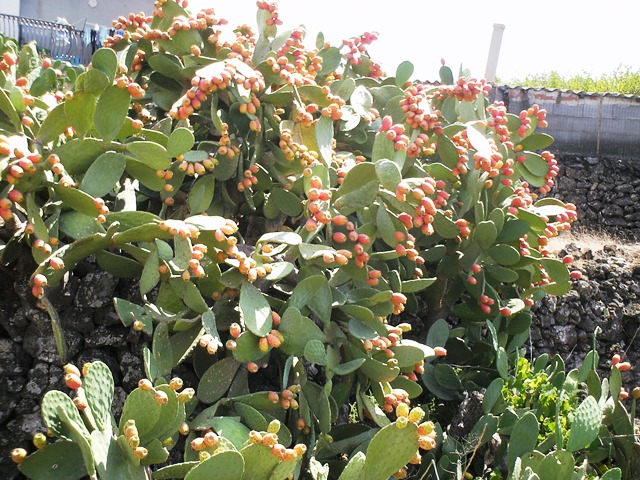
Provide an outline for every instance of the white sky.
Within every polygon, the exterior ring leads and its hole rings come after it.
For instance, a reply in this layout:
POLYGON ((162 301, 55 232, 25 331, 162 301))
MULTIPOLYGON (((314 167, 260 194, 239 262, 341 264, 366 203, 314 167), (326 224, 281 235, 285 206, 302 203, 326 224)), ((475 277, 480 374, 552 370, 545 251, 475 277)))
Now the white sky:
MULTIPOLYGON (((388 74, 394 74, 396 66, 403 60, 410 60, 415 66, 414 78, 422 80, 436 79, 442 57, 457 75, 460 64, 470 69, 473 76, 483 77, 494 23, 506 24, 496 73, 502 81, 554 70, 565 76, 586 71, 593 74, 612 73, 620 64, 640 70, 639 26, 640 2, 636 0, 583 1, 565 0, 546 0, 479 2, 475 0, 415 0, 411 2, 388 0, 351 1, 347 0, 325 0, 314 2, 306 0, 279 0, 279 14, 284 23, 280 30, 304 24, 307 31, 307 41, 313 45, 318 31, 322 31, 328 41, 337 46, 343 38, 359 35, 366 31, 377 31, 381 37, 369 48, 373 59, 381 63, 388 74)), ((255 0, 190 0, 190 9, 212 5, 218 15, 229 20, 232 25, 246 23, 255 27, 255 0)))

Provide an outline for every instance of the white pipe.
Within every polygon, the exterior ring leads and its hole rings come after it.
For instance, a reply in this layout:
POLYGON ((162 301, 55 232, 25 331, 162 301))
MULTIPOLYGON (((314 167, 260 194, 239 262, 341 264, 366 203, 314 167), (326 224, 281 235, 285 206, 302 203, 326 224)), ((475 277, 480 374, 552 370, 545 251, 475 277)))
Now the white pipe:
POLYGON ((488 56, 485 73, 485 79, 489 82, 494 82, 495 80, 500 49, 505 25, 503 24, 493 23, 493 32, 488 56))

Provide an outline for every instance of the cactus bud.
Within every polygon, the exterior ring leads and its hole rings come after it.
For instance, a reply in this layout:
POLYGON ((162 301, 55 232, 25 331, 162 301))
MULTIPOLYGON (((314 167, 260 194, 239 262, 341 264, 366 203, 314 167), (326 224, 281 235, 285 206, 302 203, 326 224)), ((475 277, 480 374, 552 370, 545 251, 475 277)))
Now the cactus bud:
POLYGON ((177 396, 177 400, 181 403, 186 403, 193 399, 195 395, 195 390, 192 388, 187 388, 180 392, 177 396))
POLYGON ((408 424, 408 418, 405 416, 400 416, 402 417, 398 417, 395 423, 397 428, 401 429, 406 428, 406 427, 408 424))
POLYGON ((183 422, 180 426, 178 430, 179 434, 185 436, 189 433, 189 425, 185 422, 183 422))
POLYGON ((21 464, 25 459, 27 456, 27 452, 25 449, 21 448, 16 448, 11 451, 10 456, 11 456, 11 460, 17 464, 21 464))
POLYGON ((71 373, 77 375, 79 378, 81 375, 81 373, 79 369, 74 365, 69 363, 70 364, 66 364, 63 368, 65 374, 69 374, 71 373))
POLYGON ((427 451, 433 449, 435 446, 435 440, 430 436, 420 436, 418 440, 418 446, 422 449, 427 451))
POLYGON ((280 399, 278 393, 273 391, 270 391, 268 395, 269 401, 270 401, 275 404, 279 403, 280 399))
POLYGON ((198 437, 191 441, 191 448, 195 451, 199 451, 203 450, 206 446, 204 440, 204 438, 200 437, 198 437))
POLYGON ((82 381, 78 375, 71 373, 69 373, 64 376, 64 381, 67 386, 68 387, 73 390, 76 390, 82 386, 82 381))
POLYGON ((134 435, 129 438, 128 439, 128 443, 131 449, 134 450, 139 447, 140 443, 140 438, 136 435, 134 435))
POLYGON ((218 442, 219 438, 217 434, 213 432, 210 431, 205 434, 203 438, 204 438, 204 442, 206 446, 215 446, 218 442))
POLYGON ((147 379, 142 379, 138 382, 138 386, 141 390, 145 391, 149 391, 153 389, 153 385, 151 381, 147 379))
POLYGON ((88 404, 86 400, 83 396, 76 396, 73 400, 74 405, 76 406, 79 411, 81 411, 85 410, 88 406, 88 404))
POLYGON ((418 433, 423 436, 429 435, 430 433, 434 431, 435 425, 430 421, 422 423, 418 427, 418 433))
POLYGON ((280 421, 276 419, 274 419, 268 424, 267 431, 268 433, 272 433, 276 434, 280 431, 281 425, 280 421))
POLYGON ((164 405, 168 403, 168 395, 163 391, 159 390, 154 393, 154 399, 156 403, 160 405, 164 405))
POLYGON ((173 442, 173 438, 172 437, 168 437, 162 441, 162 446, 166 447, 170 446, 173 442))
POLYGON ((270 447, 277 444, 278 440, 278 436, 274 433, 266 433, 262 438, 262 444, 266 446, 270 447))
POLYGON ((181 389, 183 385, 183 381, 180 377, 175 377, 170 381, 169 386, 172 390, 177 391, 181 389))
POLYGON ((438 346, 440 347, 435 347, 434 350, 435 355, 441 357, 441 356, 445 356, 447 355, 447 351, 444 347, 438 346))
POLYGON ((286 449, 283 444, 276 443, 275 445, 271 446, 271 451, 273 455, 281 459, 283 459, 286 449))
POLYGON ((409 414, 409 421, 413 423, 419 423, 424 417, 425 413, 423 409, 419 407, 412 408, 409 414))
POLYGON ((133 454, 136 458, 141 460, 145 458, 148 454, 148 450, 146 448, 142 447, 138 447, 133 450, 133 454))
POLYGON ((396 408, 396 416, 399 417, 408 417, 408 416, 410 412, 409 406, 405 403, 399 403, 396 408))
POLYGON ((211 456, 212 455, 208 452, 203 450, 199 452, 199 461, 202 462, 210 458, 211 456))
POLYGON ((33 442, 34 446, 40 450, 46 446, 47 442, 46 436, 42 433, 36 433, 33 438, 33 442))
POLYGON ((254 430, 252 430, 249 435, 249 442, 252 444, 262 444, 263 440, 263 439, 262 435, 258 432, 254 430))

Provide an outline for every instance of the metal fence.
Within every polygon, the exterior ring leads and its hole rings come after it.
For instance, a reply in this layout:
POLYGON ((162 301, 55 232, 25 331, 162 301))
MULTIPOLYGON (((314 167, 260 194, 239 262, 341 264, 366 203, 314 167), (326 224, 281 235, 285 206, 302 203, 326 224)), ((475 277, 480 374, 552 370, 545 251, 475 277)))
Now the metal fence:
POLYGON ((91 51, 87 52, 87 44, 84 30, 79 30, 70 25, 5 14, 0 14, 0 32, 17 40, 20 46, 35 41, 38 50, 52 58, 68 61, 74 64, 84 64, 88 63, 91 51))

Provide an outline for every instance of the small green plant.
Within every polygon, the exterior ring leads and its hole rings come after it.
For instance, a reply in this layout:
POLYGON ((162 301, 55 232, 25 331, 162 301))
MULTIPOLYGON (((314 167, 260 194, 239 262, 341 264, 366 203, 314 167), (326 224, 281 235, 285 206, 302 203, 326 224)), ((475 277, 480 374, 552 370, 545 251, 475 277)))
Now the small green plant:
POLYGON ((83 366, 82 372, 70 364, 65 366, 65 384, 76 393, 72 400, 67 394, 56 390, 47 392, 42 401, 42 414, 48 435, 60 439, 50 444, 42 433, 35 436, 34 441, 37 451, 24 459, 20 458, 20 469, 26 476, 35 480, 51 478, 53 470, 58 478, 77 479, 87 477, 105 480, 119 478, 143 479, 150 478, 149 465, 165 463, 168 458, 169 450, 175 445, 180 427, 186 419, 185 405, 194 395, 193 388, 177 393, 182 381, 174 379, 168 384, 154 386, 147 380, 141 381, 140 387, 129 394, 119 422, 114 421, 111 410, 114 392, 114 384, 110 369, 103 363, 98 361, 83 366))
POLYGON ((529 87, 538 87, 556 89, 566 89, 575 91, 596 92, 612 92, 624 94, 640 95, 640 73, 629 66, 619 66, 613 73, 596 76, 585 72, 581 74, 565 77, 554 71, 545 74, 529 75, 522 79, 514 79, 507 82, 510 85, 515 85, 529 87))

